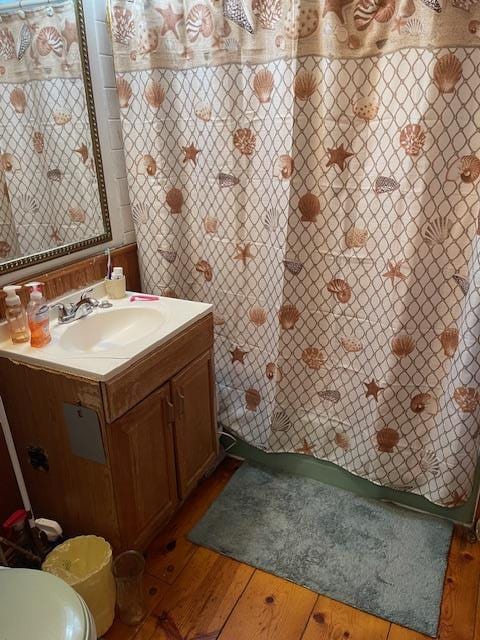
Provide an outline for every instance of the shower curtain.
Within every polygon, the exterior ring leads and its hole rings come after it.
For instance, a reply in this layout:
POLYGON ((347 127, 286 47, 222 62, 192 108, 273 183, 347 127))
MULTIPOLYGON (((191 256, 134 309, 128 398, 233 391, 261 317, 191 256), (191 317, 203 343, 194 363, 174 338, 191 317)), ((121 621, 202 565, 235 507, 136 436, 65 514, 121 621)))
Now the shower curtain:
POLYGON ((220 425, 268 452, 298 452, 327 460, 377 484, 417 493, 442 506, 458 506, 470 495, 477 458, 479 411, 479 294, 480 74, 480 7, 472 0, 187 0, 113 1, 111 9, 112 38, 131 195, 144 290, 213 303, 220 425))

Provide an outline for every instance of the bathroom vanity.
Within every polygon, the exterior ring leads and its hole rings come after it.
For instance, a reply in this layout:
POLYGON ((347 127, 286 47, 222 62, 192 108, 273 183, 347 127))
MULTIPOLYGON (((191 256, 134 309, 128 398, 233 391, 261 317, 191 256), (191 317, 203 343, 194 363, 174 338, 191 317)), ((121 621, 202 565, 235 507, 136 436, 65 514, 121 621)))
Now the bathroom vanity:
POLYGON ((128 548, 144 549, 212 465, 217 455, 217 442, 212 354, 213 320, 210 305, 162 297, 158 302, 131 302, 127 299, 115 301, 111 309, 98 311, 65 327, 52 323, 52 344, 36 351, 27 345, 11 345, 6 341, 0 342, 0 389, 35 515, 53 518, 61 523, 67 535, 94 533, 105 537, 117 551, 128 548))

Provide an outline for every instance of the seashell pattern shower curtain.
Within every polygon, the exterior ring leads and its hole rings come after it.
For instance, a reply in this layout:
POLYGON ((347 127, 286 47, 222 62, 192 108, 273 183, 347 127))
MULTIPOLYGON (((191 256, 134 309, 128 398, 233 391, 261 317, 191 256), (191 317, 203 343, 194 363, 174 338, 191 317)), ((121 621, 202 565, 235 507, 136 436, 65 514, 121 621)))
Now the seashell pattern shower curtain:
POLYGON ((298 452, 327 460, 377 484, 417 493, 442 506, 463 504, 471 492, 477 457, 480 389, 479 257, 480 113, 480 7, 475 0, 189 0, 112 1, 112 36, 130 187, 145 291, 211 302, 214 306, 217 380, 221 426, 268 452, 298 452))

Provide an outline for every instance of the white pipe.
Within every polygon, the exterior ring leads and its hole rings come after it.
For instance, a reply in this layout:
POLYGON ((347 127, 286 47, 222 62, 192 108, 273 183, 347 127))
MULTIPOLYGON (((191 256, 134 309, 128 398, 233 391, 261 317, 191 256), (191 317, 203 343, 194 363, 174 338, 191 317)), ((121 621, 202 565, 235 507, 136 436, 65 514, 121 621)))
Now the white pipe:
POLYGON ((0 395, 0 421, 10 458, 14 471, 17 483, 25 510, 31 514, 29 522, 32 527, 34 526, 34 516, 32 510, 30 501, 19 462, 10 428, 2 399, 0 395))

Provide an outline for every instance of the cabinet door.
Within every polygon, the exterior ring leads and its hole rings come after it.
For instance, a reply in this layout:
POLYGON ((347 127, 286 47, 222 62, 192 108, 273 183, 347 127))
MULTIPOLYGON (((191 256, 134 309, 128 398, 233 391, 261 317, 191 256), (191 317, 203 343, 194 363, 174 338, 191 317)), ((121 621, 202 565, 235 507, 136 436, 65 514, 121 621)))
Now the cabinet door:
POLYGON ((175 418, 174 433, 176 456, 178 489, 181 499, 185 498, 213 462, 217 454, 217 439, 216 428, 212 353, 208 352, 194 361, 179 374, 172 379, 172 390, 175 408, 175 418))
POLYGON ((143 549, 158 532, 160 527, 174 511, 177 502, 174 453, 172 427, 168 417, 169 386, 168 383, 153 393, 119 419, 107 426, 113 483, 116 500, 119 527, 123 547, 143 549))

